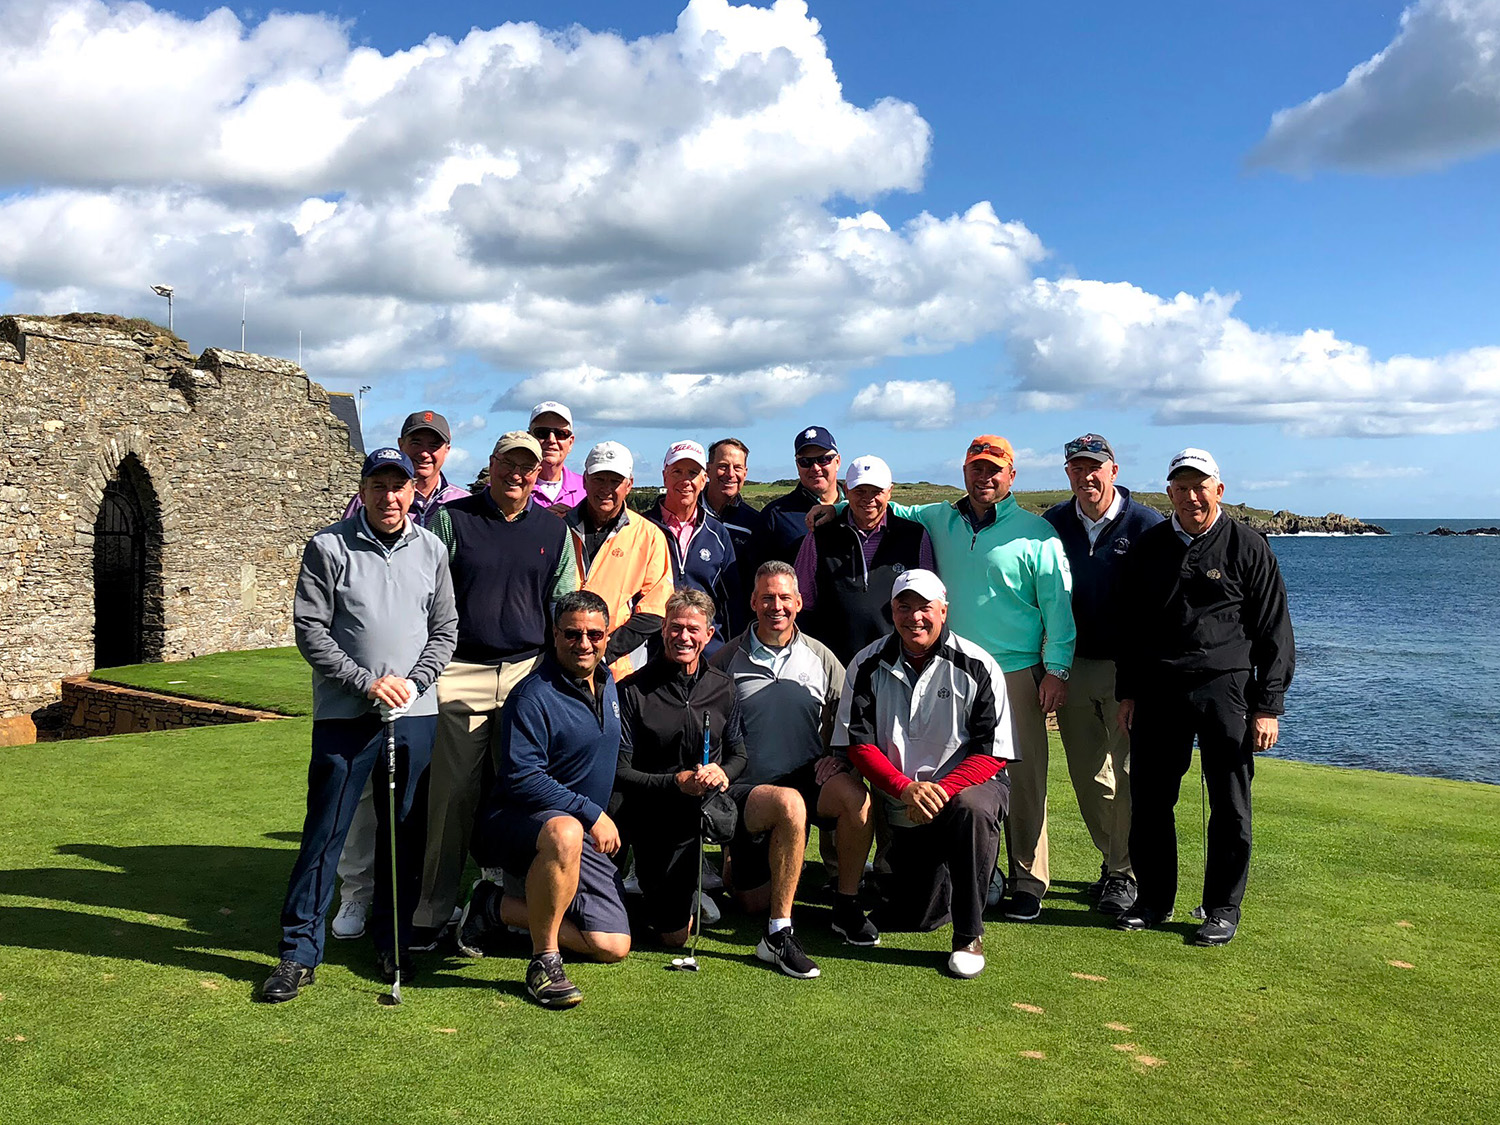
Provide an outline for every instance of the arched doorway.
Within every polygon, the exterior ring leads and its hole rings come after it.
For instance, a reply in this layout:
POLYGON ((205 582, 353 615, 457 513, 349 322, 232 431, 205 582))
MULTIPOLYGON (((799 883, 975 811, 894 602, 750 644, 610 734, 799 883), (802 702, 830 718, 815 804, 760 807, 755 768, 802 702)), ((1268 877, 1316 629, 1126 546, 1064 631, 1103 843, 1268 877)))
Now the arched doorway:
POLYGON ((161 534, 159 505, 148 475, 134 455, 126 456, 115 475, 105 486, 94 528, 94 599, 95 603, 94 666, 111 667, 161 658, 161 534))

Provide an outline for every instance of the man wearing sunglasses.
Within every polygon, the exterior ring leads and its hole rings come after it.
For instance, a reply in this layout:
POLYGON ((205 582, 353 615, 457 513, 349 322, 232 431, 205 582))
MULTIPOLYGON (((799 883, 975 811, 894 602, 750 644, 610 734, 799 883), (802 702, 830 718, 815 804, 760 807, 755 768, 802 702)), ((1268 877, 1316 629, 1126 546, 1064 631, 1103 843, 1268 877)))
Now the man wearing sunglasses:
POLYGON ((1163 521, 1162 514, 1132 499, 1128 490, 1116 483, 1119 468, 1109 441, 1091 432, 1065 443, 1065 470, 1074 498, 1055 505, 1043 515, 1061 536, 1073 576, 1072 607, 1077 630, 1077 644, 1065 703, 1056 714, 1080 814, 1101 857, 1100 879, 1089 889, 1100 913, 1117 917, 1135 903, 1136 885, 1128 851, 1131 809, 1128 736, 1117 726, 1113 619, 1119 608, 1117 578, 1127 551, 1145 530, 1163 521))
POLYGON ((621 739, 621 716, 616 685, 604 661, 609 622, 607 606, 597 594, 579 590, 558 600, 553 644, 537 671, 516 687, 504 711, 496 758, 496 776, 475 832, 476 857, 490 870, 503 871, 502 886, 485 879, 476 884, 460 925, 459 948, 473 957, 484 954, 487 939, 504 925, 527 928, 533 946, 524 982, 529 996, 544 1009, 565 1009, 580 1003, 583 994, 564 972, 562 951, 605 963, 620 962, 630 951, 631 939, 620 877, 611 858, 620 849, 620 834, 608 811, 621 739))
POLYGON ((830 431, 819 425, 800 430, 794 440, 794 449, 799 481, 798 486, 786 494, 768 502, 761 513, 762 527, 752 543, 751 558, 741 563, 753 573, 760 564, 774 559, 794 565, 802 540, 807 535, 806 514, 816 506, 836 504, 842 495, 839 483, 840 458, 836 442, 830 431))
POLYGON ((429 798, 429 835, 420 897, 414 920, 423 940, 414 949, 433 948, 454 914, 485 766, 500 734, 499 712, 513 688, 537 666, 548 643, 552 605, 581 584, 563 520, 530 502, 541 461, 540 443, 527 431, 511 431, 498 438, 489 461, 488 489, 444 506, 431 529, 447 547, 459 615, 459 638, 454 656, 437 683, 439 714, 429 798))
MULTIPOLYGON (((1004 673, 1015 737, 1014 762, 1006 771, 1011 788, 1006 834, 1012 897, 1005 903, 1004 916, 1014 921, 1036 920, 1050 880, 1046 821, 1047 737, 1045 716, 1065 703, 1076 635, 1070 602, 1071 574, 1061 540, 1049 522, 1020 508, 1011 493, 1017 472, 1012 444, 997 435, 979 435, 967 447, 964 465, 965 496, 954 503, 938 502, 920 506, 889 505, 890 514, 922 523, 931 538, 939 572, 947 588, 953 628, 989 652, 1004 673)), ((820 509, 808 515, 811 522, 819 523, 833 516, 833 509, 820 509)))
POLYGON ((541 448, 541 464, 534 488, 534 501, 548 507, 561 506, 570 509, 583 500, 585 495, 583 476, 567 469, 564 462, 572 450, 575 439, 571 411, 564 404, 553 401, 545 401, 534 406, 530 414, 529 431, 541 448))

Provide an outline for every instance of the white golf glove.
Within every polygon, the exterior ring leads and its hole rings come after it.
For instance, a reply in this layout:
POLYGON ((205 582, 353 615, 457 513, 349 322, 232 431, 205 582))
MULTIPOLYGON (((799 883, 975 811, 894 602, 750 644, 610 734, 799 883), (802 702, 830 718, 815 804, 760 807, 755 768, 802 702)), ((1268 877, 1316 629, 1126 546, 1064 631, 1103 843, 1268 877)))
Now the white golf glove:
POLYGON ((410 696, 409 701, 405 704, 398 707, 393 707, 382 701, 377 701, 377 706, 382 722, 390 722, 405 715, 416 701, 418 694, 415 684, 407 678, 406 683, 410 696))

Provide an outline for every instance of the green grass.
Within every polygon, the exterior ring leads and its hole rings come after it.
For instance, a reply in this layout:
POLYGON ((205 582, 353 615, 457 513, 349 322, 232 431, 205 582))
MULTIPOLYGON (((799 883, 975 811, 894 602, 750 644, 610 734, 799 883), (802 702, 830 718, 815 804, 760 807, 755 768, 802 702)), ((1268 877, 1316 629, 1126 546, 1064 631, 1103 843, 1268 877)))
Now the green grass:
MULTIPOLYGON (((543 1013, 520 996, 520 955, 475 961, 428 956, 400 1008, 383 1007, 367 944, 332 942, 317 983, 295 1002, 271 1008, 251 1000, 274 961, 279 906, 302 824, 309 719, 0 749, 0 790, 9 798, 0 826, 0 1121, 21 1123, 402 1122, 983 1122, 1491 1122, 1500 1117, 1500 1042, 1493 991, 1500 788, 1264 761, 1256 782, 1256 851, 1244 927, 1226 950, 1185 946, 1186 922, 1156 933, 1120 934, 1101 927, 1080 898, 1096 869, 1057 755, 1052 768, 1054 887, 1039 924, 989 924, 987 972, 971 983, 941 976, 948 935, 889 934, 880 949, 854 952, 830 937, 824 906, 799 905, 799 929, 825 974, 818 982, 791 982, 752 959, 754 924, 732 913, 703 945, 699 975, 665 973, 666 951, 640 949, 621 965, 576 967, 587 1000, 573 1013, 543 1013)), ((1187 778, 1182 805, 1183 909, 1195 904, 1199 833, 1196 777, 1187 778)), ((270 676, 233 694, 263 706, 285 696, 270 676)))
POLYGON ((179 662, 142 664, 95 670, 90 679, 195 699, 303 716, 312 714, 311 672, 296 648, 292 647, 211 654, 179 662))

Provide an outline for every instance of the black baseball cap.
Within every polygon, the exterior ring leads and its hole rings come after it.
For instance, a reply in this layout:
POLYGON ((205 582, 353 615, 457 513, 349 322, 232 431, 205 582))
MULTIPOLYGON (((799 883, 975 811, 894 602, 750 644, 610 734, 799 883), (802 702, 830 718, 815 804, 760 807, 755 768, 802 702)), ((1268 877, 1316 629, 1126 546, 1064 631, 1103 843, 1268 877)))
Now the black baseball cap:
POLYGON ((418 411, 407 416, 400 431, 400 437, 405 437, 416 430, 427 429, 437 433, 446 443, 451 443, 451 433, 448 421, 443 415, 430 411, 418 411))
POLYGON ((805 446, 817 446, 835 452, 839 451, 836 442, 829 429, 819 426, 812 426, 798 432, 794 442, 794 453, 799 453, 805 446))

